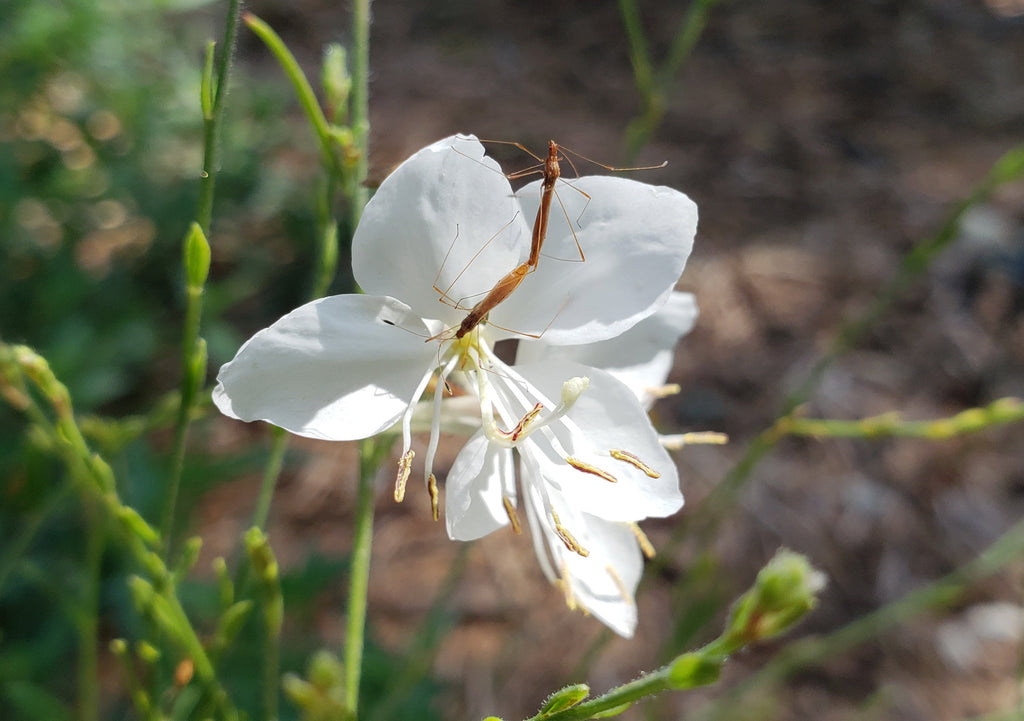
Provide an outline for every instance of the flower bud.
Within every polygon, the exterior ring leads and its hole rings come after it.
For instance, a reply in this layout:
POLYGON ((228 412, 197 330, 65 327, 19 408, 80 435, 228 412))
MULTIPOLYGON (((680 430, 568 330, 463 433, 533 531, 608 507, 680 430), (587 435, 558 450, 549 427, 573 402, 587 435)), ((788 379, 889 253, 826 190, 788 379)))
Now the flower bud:
POLYGON ((190 227, 185 239, 184 248, 184 264, 186 272, 186 277, 189 288, 201 289, 204 285, 208 276, 211 259, 211 252, 209 244, 203 231, 198 223, 193 222, 190 227))
POLYGON ((726 635, 731 641, 742 644, 774 637, 786 631, 817 604, 816 594, 827 584, 825 575, 812 567, 806 557, 785 549, 781 549, 758 574, 754 587, 740 598, 732 609, 726 635))
POLYGON ((537 718, 542 718, 572 707, 586 699, 589 694, 590 688, 585 684, 577 684, 565 687, 551 694, 545 702, 537 715, 537 718))
POLYGON ((347 119, 348 101, 352 83, 347 67, 345 47, 336 43, 332 43, 325 46, 321 77, 321 81, 328 110, 332 123, 345 123, 347 119))

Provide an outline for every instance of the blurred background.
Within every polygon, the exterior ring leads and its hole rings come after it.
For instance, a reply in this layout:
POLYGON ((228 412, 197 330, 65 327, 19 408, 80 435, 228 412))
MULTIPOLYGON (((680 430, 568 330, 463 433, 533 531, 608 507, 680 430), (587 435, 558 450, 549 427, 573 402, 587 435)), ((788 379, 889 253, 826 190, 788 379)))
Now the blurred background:
MULTIPOLYGON (((419 493, 398 507, 381 483, 370 590, 370 663, 365 680, 370 718, 524 718, 559 684, 584 680, 602 691, 714 636, 730 601, 781 544, 807 554, 831 578, 820 607, 796 634, 829 633, 966 563, 1023 515, 1024 441, 1019 424, 950 440, 787 440, 759 463, 732 504, 702 504, 849 320, 868 307, 914 243, 932 234, 1002 153, 1024 138, 1024 5, 1016 0, 882 0, 850 4, 772 0, 714 4, 694 53, 666 87, 646 144, 628 143, 642 109, 619 5, 607 2, 377 1, 371 38, 371 186, 419 147, 458 131, 543 149, 549 138, 607 164, 669 164, 632 177, 681 189, 697 201, 701 218, 695 250, 678 288, 695 293, 702 311, 697 327, 680 345, 671 378, 683 391, 654 407, 660 431, 716 430, 731 435, 728 447, 692 447, 676 455, 688 503, 679 516, 643 526, 663 555, 639 591, 640 624, 634 640, 612 639, 597 621, 569 611, 541 574, 528 539, 503 532, 466 547, 449 541, 419 493), (441 639, 434 653, 409 645, 426 620, 441 639), (412 674, 398 690, 385 685, 396 667, 412 674)), ((143 414, 178 385, 181 308, 180 242, 195 209, 202 148, 199 77, 205 41, 221 37, 225 7, 203 0, 6 0, 0 20, 0 337, 36 346, 70 388, 80 413, 143 414)), ((1024 184, 1016 182, 967 212, 958 237, 858 345, 827 369, 806 408, 810 416, 854 419, 898 409, 912 419, 944 416, 1006 396, 1024 397, 1024 184)), ((1020 703, 1023 563, 976 586, 949 608, 899 624, 822 663, 784 675, 731 706, 741 681, 773 657, 779 642, 734 658, 720 684, 700 693, 674 694, 629 712, 625 719, 718 717, 770 719, 961 719, 1014 708, 1020 703)), ((213 373, 249 335, 305 300, 312 282, 318 152, 280 69, 261 43, 242 27, 226 122, 212 233, 213 265, 204 322, 213 373)), ((74 683, 54 672, 72 654, 74 636, 58 599, 75 585, 81 522, 58 465, 24 436, 22 419, 0 405, 0 549, 37 515, 48 514, 22 568, 0 586, 0 712, 58 714, 74 683)), ((285 570, 287 670, 300 669, 312 649, 339 644, 356 470, 354 445, 295 441, 272 510, 268 534, 285 570)), ((208 414, 196 431, 183 483, 190 531, 206 541, 187 600, 199 616, 213 605, 208 562, 218 554, 232 558, 252 513, 269 432, 208 414)), ((260 0, 247 6, 279 32, 314 79, 325 43, 348 40, 348 7, 335 2, 260 0)), ((169 464, 170 432, 156 430, 112 455, 127 500, 152 519, 169 464)), ((682 25, 687 4, 647 1, 638 8, 651 59, 663 63, 682 25)), ((104 629, 111 637, 133 633, 125 558, 105 560, 104 629)), ((243 645, 232 662, 238 695, 258 697, 243 645)), ((126 717, 117 667, 106 658, 110 718, 126 717)), ((509 172, 533 162, 521 153, 501 156, 509 172)), ((352 287, 344 253, 334 292, 352 287)))

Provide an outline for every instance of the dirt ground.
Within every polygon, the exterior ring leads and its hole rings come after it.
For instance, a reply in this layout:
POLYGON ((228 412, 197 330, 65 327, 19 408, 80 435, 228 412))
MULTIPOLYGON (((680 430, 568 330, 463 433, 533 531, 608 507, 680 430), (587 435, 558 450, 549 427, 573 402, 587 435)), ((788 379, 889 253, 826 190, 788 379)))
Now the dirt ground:
MULTIPOLYGON (((696 199, 702 216, 695 251, 678 287, 695 293, 702 310, 698 327, 680 344, 672 377, 684 390, 654 409, 660 431, 711 429, 730 434, 729 446, 694 448, 677 455, 688 503, 679 517, 645 525, 656 545, 665 544, 675 523, 702 515, 702 500, 780 410, 784 395, 800 381, 843 323, 870 303, 911 244, 937 229, 948 209, 980 180, 993 161, 1024 136, 1024 16, 1011 17, 1012 1, 920 0, 849 3, 769 0, 718 5, 687 69, 675 80, 664 120, 639 161, 669 160, 668 167, 642 178, 681 189, 696 199)), ((761 463, 711 544, 682 543, 641 590, 637 638, 610 641, 589 667, 585 680, 600 691, 657 665, 674 618, 690 610, 693 599, 670 590, 701 557, 714 558, 729 593, 739 592, 780 544, 808 554, 831 578, 821 605, 797 635, 830 631, 968 561, 1023 514, 1024 438, 1018 425, 949 441, 787 441, 761 463)), ((542 146, 549 137, 611 164, 622 160, 622 133, 638 108, 624 32, 614 2, 419 1, 375 4, 372 35, 371 176, 378 180, 411 152, 454 131, 542 146)), ((812 416, 853 419, 896 409, 913 418, 938 417, 1024 390, 1024 187, 1020 182, 968 214, 961 237, 857 347, 829 368, 806 410, 812 416)), ((774 700, 748 704, 740 718, 945 720, 1009 708, 1020 701, 1021 564, 1015 569, 980 586, 949 612, 930 615, 787 681, 774 700)), ((508 532, 473 544, 449 607, 459 622, 444 640, 432 672, 445 682, 444 718, 525 717, 560 683, 583 680, 574 670, 602 630, 598 622, 568 610, 542 576, 527 539, 508 532)), ((382 477, 373 559, 370 633, 386 647, 401 654, 460 550, 430 518, 425 496, 394 505, 382 477)), ((285 565, 311 550, 340 554, 349 547, 355 452, 350 445, 301 442, 304 460, 286 473, 274 508, 270 535, 285 565)), ((319 0, 294 5, 278 1, 250 6, 314 59, 322 43, 344 37, 345 7, 319 0)), ((652 718, 682 718, 770 659, 777 644, 737 657, 718 687, 700 694, 678 694, 648 708, 652 718)), ((211 500, 207 550, 233 542, 246 518, 236 487, 211 500)), ((684 13, 680 3, 644 2, 640 8, 655 59, 662 59, 684 13)), ((321 605, 317 623, 328 643, 340 639, 339 591, 321 605)), ((223 434, 259 435, 225 421, 223 434)), ((258 56, 258 45, 244 39, 242 58, 258 56)))

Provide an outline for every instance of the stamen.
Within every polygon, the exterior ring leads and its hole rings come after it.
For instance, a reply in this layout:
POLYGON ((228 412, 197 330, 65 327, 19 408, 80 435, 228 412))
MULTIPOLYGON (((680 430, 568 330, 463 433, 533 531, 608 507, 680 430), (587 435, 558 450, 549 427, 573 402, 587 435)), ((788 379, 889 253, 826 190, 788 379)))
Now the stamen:
POLYGON ((407 481, 411 473, 411 467, 412 461, 415 455, 415 451, 410 449, 405 453, 401 457, 398 464, 398 471, 396 477, 394 496, 396 502, 401 503, 404 499, 407 481))
POLYGON ((430 497, 432 513, 432 517, 435 522, 439 520, 439 495, 436 476, 432 473, 430 473, 428 481, 428 490, 430 497))
POLYGON ((652 543, 636 522, 631 522, 628 524, 636 537, 642 551, 646 558, 651 559, 657 554, 652 543))
POLYGON ((626 462, 641 470, 646 475, 651 478, 660 478, 661 474, 653 469, 641 460, 635 455, 624 450, 616 449, 610 449, 609 452, 612 457, 618 460, 626 462))
POLYGON ((645 387, 643 390, 650 398, 656 400, 672 396, 681 392, 681 385, 673 383, 652 387, 645 387))
POLYGON ((554 521, 556 533, 569 550, 583 557, 589 557, 590 551, 582 547, 570 532, 561 523, 556 513, 552 509, 551 513, 554 521))
POLYGON ((570 456, 565 456, 566 463, 580 471, 594 475, 612 483, 617 483, 617 479, 611 474, 601 469, 570 456))
POLYGON ((508 496, 503 496, 502 500, 507 515, 511 524, 513 532, 517 535, 521 535, 521 525, 517 515, 516 509, 511 500, 508 496))
POLYGON ((669 450, 678 450, 687 445, 723 445, 729 442, 728 434, 710 431, 701 431, 699 432, 693 432, 663 436, 660 436, 659 440, 662 446, 669 450))
POLYGON ((563 593, 565 602, 569 610, 574 611, 578 609, 578 604, 572 589, 570 581, 571 577, 568 572, 563 562, 562 574, 560 578, 556 579, 554 583, 563 593))
POLYGON ((450 358, 444 367, 438 368, 438 374, 442 383, 436 383, 434 389, 430 435, 424 461, 424 477, 429 478, 432 474, 432 468, 439 440, 441 415, 443 398, 442 387, 447 387, 447 376, 457 362, 457 358, 450 358))
POLYGON ((605 569, 611 577, 618 588, 620 594, 624 600, 631 604, 635 604, 635 600, 628 591, 620 576, 614 568, 610 565, 605 567, 605 569))
POLYGON ((537 403, 534 408, 527 412, 511 431, 505 432, 498 429, 498 433, 507 438, 513 442, 517 441, 527 427, 539 414, 543 408, 542 403, 537 403))

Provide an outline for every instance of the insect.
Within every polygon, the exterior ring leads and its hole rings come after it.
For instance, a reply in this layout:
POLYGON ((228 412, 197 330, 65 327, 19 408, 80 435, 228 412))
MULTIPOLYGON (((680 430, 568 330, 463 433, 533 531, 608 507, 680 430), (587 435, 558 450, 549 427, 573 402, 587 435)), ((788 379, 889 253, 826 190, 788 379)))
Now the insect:
MULTIPOLYGON (((483 299, 471 307, 452 337, 461 339, 484 321, 492 310, 507 299, 521 284, 527 275, 537 269, 547 232, 552 200, 556 195, 555 185, 561 176, 560 159, 566 159, 575 170, 575 166, 567 156, 559 154, 561 147, 553 140, 549 140, 547 157, 542 159, 517 142, 507 143, 522 150, 537 159, 540 165, 510 174, 509 178, 519 178, 538 172, 542 174, 541 199, 532 229, 530 254, 526 260, 497 281, 483 299)), ((655 166, 620 168, 605 165, 570 150, 575 155, 610 171, 630 171, 663 168, 667 161, 655 166)), ((583 251, 570 222, 570 228, 580 256, 580 262, 586 261, 583 251)), ((448 329, 428 340, 443 338, 451 333, 452 329, 448 329)), ((449 295, 435 284, 434 288, 440 293, 442 302, 449 295)), ((590 202, 590 196, 578 188, 573 188, 585 196, 590 202)), ((506 141, 484 141, 502 143, 506 141)))

